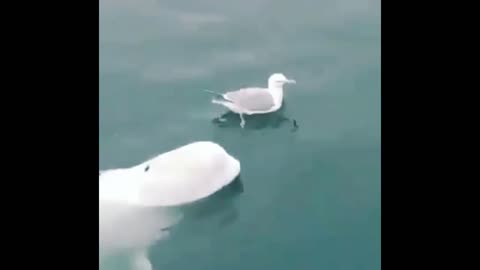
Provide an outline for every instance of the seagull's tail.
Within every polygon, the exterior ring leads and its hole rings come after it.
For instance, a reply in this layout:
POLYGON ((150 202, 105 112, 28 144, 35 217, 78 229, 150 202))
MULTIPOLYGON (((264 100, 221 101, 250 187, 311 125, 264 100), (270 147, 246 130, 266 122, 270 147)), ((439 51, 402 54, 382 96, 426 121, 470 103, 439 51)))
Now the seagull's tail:
POLYGON ((204 91, 211 94, 216 95, 222 98, 224 98, 222 93, 220 93, 208 90, 202 90, 204 91))
POLYGON ((225 105, 226 101, 225 101, 214 99, 213 98, 211 102, 214 104, 216 104, 225 105))
POLYGON ((224 107, 226 103, 230 103, 231 101, 225 97, 225 95, 221 93, 208 90, 204 90, 205 92, 218 96, 216 97, 220 99, 212 99, 212 103, 217 104, 224 105, 224 107))

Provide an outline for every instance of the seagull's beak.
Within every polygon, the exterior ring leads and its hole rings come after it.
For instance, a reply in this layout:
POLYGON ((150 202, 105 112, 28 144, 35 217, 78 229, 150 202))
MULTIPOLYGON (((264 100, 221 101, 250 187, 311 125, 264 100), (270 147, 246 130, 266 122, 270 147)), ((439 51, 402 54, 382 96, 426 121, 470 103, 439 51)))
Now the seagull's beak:
POLYGON ((296 81, 291 79, 288 79, 284 82, 292 84, 296 84, 296 81))

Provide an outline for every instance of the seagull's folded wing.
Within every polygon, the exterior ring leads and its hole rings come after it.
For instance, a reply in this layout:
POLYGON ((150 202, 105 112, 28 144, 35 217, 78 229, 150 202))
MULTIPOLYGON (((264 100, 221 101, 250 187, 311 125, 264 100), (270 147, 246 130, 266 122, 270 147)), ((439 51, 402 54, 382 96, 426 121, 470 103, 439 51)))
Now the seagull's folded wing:
POLYGON ((229 92, 225 94, 226 99, 230 100, 231 102, 244 109, 250 111, 267 111, 271 109, 275 105, 274 100, 268 89, 264 88, 246 88, 235 91, 229 92))

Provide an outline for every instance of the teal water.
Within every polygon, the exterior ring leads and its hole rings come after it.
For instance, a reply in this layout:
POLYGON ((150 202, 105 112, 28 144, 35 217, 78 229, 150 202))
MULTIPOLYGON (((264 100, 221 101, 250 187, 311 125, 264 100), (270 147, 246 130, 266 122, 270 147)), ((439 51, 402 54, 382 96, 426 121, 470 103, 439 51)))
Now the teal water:
POLYGON ((193 141, 210 140, 218 143, 241 161, 243 192, 234 196, 212 200, 205 210, 192 209, 190 218, 185 220, 170 237, 151 248, 149 253, 154 269, 230 269, 320 269, 371 270, 380 269, 380 28, 380 0, 269 1, 265 0, 222 1, 100 0, 100 169, 135 165, 155 155, 193 141), (246 129, 240 129, 239 120, 233 116, 223 126, 211 121, 226 111, 210 102, 211 96, 200 90, 205 89, 220 91, 253 85, 263 86, 272 72, 281 72, 297 81, 297 85, 288 85, 285 91, 285 109, 277 115, 247 118, 246 129), (282 115, 298 120, 299 130, 291 133, 291 123, 279 121, 282 115))

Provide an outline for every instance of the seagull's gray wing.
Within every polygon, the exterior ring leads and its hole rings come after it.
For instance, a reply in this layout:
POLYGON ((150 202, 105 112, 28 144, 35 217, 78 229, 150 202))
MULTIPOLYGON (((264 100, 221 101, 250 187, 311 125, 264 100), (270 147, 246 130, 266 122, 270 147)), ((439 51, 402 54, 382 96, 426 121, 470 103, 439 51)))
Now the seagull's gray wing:
POLYGON ((228 92, 224 95, 225 98, 233 103, 238 106, 249 111, 267 111, 272 108, 275 104, 273 98, 269 92, 267 88, 245 88, 239 90, 228 92))

